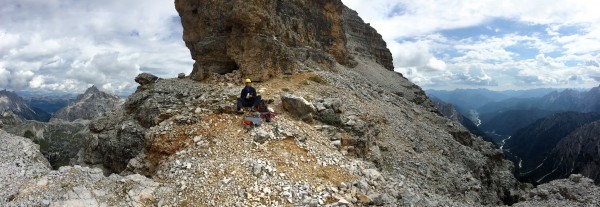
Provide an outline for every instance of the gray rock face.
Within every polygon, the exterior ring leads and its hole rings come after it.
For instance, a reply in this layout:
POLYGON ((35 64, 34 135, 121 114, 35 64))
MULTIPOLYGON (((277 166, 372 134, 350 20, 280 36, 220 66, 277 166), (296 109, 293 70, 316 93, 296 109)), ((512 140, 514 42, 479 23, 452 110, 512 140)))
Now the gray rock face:
POLYGON ((0 115, 0 120, 2 123, 0 124, 0 128, 4 127, 9 126, 17 125, 23 123, 25 120, 21 117, 11 112, 5 112, 1 114, 0 115))
POLYGON ((124 116, 123 111, 118 111, 97 119, 91 122, 90 127, 91 134, 79 158, 79 161, 91 165, 101 164, 106 168, 113 172, 120 172, 125 169, 130 158, 137 156, 144 146, 145 140, 145 133, 146 129, 130 118, 124 116))
POLYGON ((302 97, 301 97, 291 94, 286 93, 281 95, 281 100, 283 108, 295 116, 303 120, 308 122, 312 122, 312 118, 316 111, 315 107, 311 103, 307 101, 302 97))
POLYGON ((336 61, 345 64, 348 58, 345 43, 342 15, 343 4, 339 1, 291 1, 281 2, 271 1, 267 2, 254 0, 248 1, 204 1, 176 0, 175 5, 180 16, 184 30, 183 38, 191 52, 191 56, 196 62, 190 78, 197 80, 203 80, 211 73, 224 74, 237 70, 241 70, 243 75, 257 81, 265 81, 274 76, 283 73, 291 73, 305 66, 332 69, 336 61), (211 10, 216 12, 202 12, 211 10))
MULTIPOLYGON (((73 167, 63 167, 56 171, 48 171, 36 177, 28 179, 18 185, 10 185, 21 187, 15 193, 7 197, 3 195, 0 198, 0 205, 5 206, 88 206, 92 207, 109 206, 149 206, 155 203, 157 198, 169 190, 159 189, 159 184, 147 178, 140 175, 119 176, 114 174, 109 177, 104 177, 100 169, 93 169, 85 167, 75 166, 73 167)), ((4 177, 0 177, 0 181, 4 181, 4 177)))
POLYGON ((567 179, 555 180, 545 184, 539 185, 537 188, 529 190, 528 194, 524 194, 524 201, 518 203, 514 205, 519 207, 558 206, 600 206, 600 187, 594 185, 593 180, 590 179, 578 174, 573 174, 567 179))
POLYGON ((84 94, 79 95, 75 101, 68 106, 56 112, 52 117, 51 121, 57 121, 61 120, 66 121, 73 121, 79 119, 87 120, 91 120, 107 112, 112 111, 120 107, 123 102, 118 96, 99 91, 95 86, 91 86, 93 87, 88 88, 84 94))
POLYGON ((138 75, 134 80, 142 86, 153 83, 159 79, 158 77, 149 73, 142 73, 138 75))
MULTIPOLYGON (((112 172, 120 172, 126 169, 129 161, 150 146, 151 141, 162 134, 148 134, 150 130, 171 117, 177 118, 177 124, 189 124, 198 119, 185 116, 176 116, 184 111, 188 113, 195 113, 195 116, 199 116, 206 111, 201 109, 196 114, 197 108, 204 108, 208 111, 218 111, 220 103, 213 100, 203 99, 205 93, 226 95, 222 93, 215 93, 203 86, 196 84, 191 80, 185 79, 160 79, 155 82, 141 86, 144 90, 139 90, 128 98, 121 109, 94 120, 89 124, 92 135, 81 155, 79 161, 90 165, 101 164, 112 172)), ((164 124, 159 127, 165 127, 165 133, 169 131, 164 124)))
MULTIPOLYGON (((359 17, 357 12, 345 6, 343 10, 344 27, 346 34, 348 51, 351 55, 351 58, 357 58, 359 57, 371 59, 381 65, 385 68, 392 71, 394 70, 392 54, 389 50, 385 41, 383 41, 382 36, 373 28, 368 24, 367 24, 359 17)), ((352 66, 356 64, 355 60, 353 60, 352 66)))
POLYGON ((39 151, 39 146, 30 140, 10 134, 0 129, 0 186, 2 186, 2 190, 0 192, 0 206, 6 206, 6 203, 14 200, 20 189, 30 180, 36 177, 40 177, 46 174, 50 169, 50 165, 48 162, 39 151))

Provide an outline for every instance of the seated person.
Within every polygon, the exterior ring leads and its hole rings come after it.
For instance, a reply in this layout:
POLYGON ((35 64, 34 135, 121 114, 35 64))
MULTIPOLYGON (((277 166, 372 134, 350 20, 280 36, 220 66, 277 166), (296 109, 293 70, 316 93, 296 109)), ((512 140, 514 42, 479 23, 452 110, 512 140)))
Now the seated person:
POLYGON ((256 106, 260 103, 261 99, 261 96, 258 96, 256 91, 254 87, 252 87, 252 83, 250 79, 247 79, 243 82, 245 82, 245 87, 242 89, 241 94, 239 98, 237 98, 237 111, 240 112, 241 108, 246 107, 252 107, 256 106))

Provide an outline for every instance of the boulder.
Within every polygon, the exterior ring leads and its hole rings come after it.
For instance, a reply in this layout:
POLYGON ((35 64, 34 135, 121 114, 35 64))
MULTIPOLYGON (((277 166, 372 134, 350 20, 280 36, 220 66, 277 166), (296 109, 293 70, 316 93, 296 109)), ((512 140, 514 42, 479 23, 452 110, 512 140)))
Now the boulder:
POLYGON ((153 83, 157 80, 158 80, 158 77, 149 73, 141 73, 135 78, 135 82, 139 83, 142 86, 153 83))
POLYGON ((179 73, 178 76, 179 79, 181 79, 185 78, 185 73, 179 73))
POLYGON ((309 102, 303 98, 292 94, 286 93, 285 93, 281 95, 282 107, 293 115, 299 118, 308 123, 312 121, 313 114, 317 111, 316 110, 312 103, 309 102))

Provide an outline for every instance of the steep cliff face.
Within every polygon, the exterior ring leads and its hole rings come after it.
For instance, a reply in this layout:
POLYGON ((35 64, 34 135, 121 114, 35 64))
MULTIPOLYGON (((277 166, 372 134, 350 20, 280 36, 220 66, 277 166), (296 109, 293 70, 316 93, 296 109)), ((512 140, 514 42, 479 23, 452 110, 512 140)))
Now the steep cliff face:
POLYGON ((357 13, 347 8, 338 0, 283 1, 267 0, 206 1, 178 0, 174 2, 180 15, 184 31, 183 38, 195 62, 191 78, 202 81, 212 73, 224 74, 240 69, 243 76, 259 81, 264 81, 279 74, 289 74, 299 70, 313 69, 332 70, 337 62, 346 65, 355 65, 349 51, 353 54, 373 58, 388 69, 393 70, 391 55, 380 35, 372 28, 362 22, 357 13), (352 40, 348 45, 347 38, 352 40))
POLYGON ((357 12, 345 6, 343 10, 344 30, 346 33, 347 43, 347 47, 352 59, 359 57, 372 59, 385 68, 389 70, 394 70, 392 54, 387 47, 387 45, 380 34, 372 27, 364 22, 359 16, 357 12))
POLYGON ((106 112, 112 111, 118 108, 123 102, 118 96, 106 93, 101 91, 94 86, 92 86, 86 90, 84 94, 79 95, 75 101, 64 108, 56 112, 52 117, 51 121, 63 120, 64 121, 73 121, 79 119, 87 120, 91 120, 101 115, 106 112))
POLYGON ((183 38, 191 52, 192 58, 196 61, 191 77, 196 80, 202 80, 212 73, 224 74, 238 69, 242 71, 244 75, 258 81, 266 80, 275 75, 283 73, 290 73, 306 65, 320 67, 324 69, 332 69, 336 62, 345 63, 349 60, 345 45, 346 41, 342 24, 342 3, 338 0, 319 1, 315 0, 307 1, 242 0, 228 1, 210 1, 176 0, 175 5, 180 15, 184 30, 183 38))
POLYGON ((51 170, 48 162, 39 151, 39 146, 26 138, 12 135, 0 130, 0 168, 0 185, 2 189, 0 193, 0 206, 149 206, 156 202, 155 197, 157 193, 158 183, 139 175, 132 175, 124 177, 114 174, 109 177, 105 177, 100 169, 93 169, 79 166, 69 167, 63 167, 56 171, 51 170))

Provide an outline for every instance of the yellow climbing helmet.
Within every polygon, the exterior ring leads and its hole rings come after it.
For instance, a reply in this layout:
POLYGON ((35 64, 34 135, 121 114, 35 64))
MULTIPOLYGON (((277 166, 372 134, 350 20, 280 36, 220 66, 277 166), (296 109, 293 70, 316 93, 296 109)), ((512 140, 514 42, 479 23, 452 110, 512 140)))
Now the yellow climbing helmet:
POLYGON ((243 82, 247 83, 251 83, 252 82, 251 79, 245 79, 245 81, 243 82))

